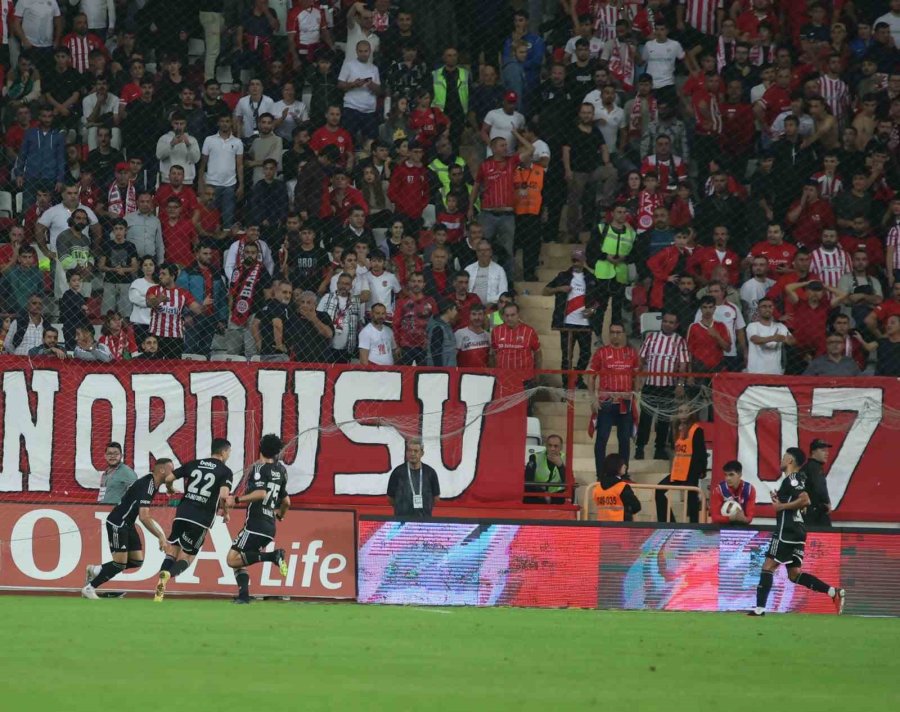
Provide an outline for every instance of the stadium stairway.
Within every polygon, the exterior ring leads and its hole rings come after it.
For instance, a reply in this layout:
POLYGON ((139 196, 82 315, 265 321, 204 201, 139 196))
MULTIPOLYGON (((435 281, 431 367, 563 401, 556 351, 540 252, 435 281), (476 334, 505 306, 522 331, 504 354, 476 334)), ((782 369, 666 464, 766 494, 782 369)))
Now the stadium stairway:
MULTIPOLYGON (((541 341, 544 369, 560 369, 562 355, 558 333, 550 328, 554 301, 554 296, 542 296, 542 289, 557 273, 570 267, 572 245, 552 243, 542 245, 541 262, 538 270, 539 282, 516 282, 523 321, 536 329, 541 341)), ((573 455, 574 464, 573 471, 578 486, 576 501, 581 503, 585 485, 597 480, 594 459, 594 441, 587 433, 590 409, 587 391, 576 391, 573 455)), ((540 419, 543 437, 556 433, 566 437, 566 403, 556 394, 545 392, 538 395, 533 414, 540 419)), ((637 483, 656 484, 669 472, 669 462, 650 459, 635 461, 632 457, 630 465, 631 478, 637 483)), ((642 511, 637 517, 637 521, 656 521, 652 491, 638 490, 637 494, 643 505, 642 511)), ((546 375, 541 378, 541 385, 560 388, 561 376, 546 375)), ((609 442, 607 452, 616 452, 616 433, 614 429, 609 442)), ((647 450, 648 459, 653 455, 652 441, 647 450)), ((632 345, 639 349, 639 341, 631 340, 632 345)))

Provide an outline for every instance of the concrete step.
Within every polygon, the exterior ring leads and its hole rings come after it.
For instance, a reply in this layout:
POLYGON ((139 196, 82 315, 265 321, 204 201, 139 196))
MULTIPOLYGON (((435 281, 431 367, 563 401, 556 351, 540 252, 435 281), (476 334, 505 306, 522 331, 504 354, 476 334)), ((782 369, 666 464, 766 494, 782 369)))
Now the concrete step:
POLYGON ((544 296, 538 292, 536 293, 522 294, 518 297, 517 301, 520 307, 523 311, 536 309, 543 310, 549 310, 552 312, 554 306, 555 300, 554 296, 544 296))

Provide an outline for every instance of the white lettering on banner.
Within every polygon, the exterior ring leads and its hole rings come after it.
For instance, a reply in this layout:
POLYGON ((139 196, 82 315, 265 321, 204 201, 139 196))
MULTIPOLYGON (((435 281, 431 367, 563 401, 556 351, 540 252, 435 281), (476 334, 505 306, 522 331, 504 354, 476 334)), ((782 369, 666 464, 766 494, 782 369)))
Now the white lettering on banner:
MULTIPOLYGON (((321 420, 322 402, 325 393, 326 373, 322 370, 294 371, 294 389, 297 405, 297 439, 294 458, 291 462, 283 459, 288 475, 287 491, 290 496, 305 492, 314 482, 320 444, 319 428, 321 420)), ((258 375, 257 384, 262 404, 262 433, 277 433, 286 439, 286 435, 283 431, 283 404, 287 387, 287 372, 282 370, 261 370, 258 375)))
POLYGON ((343 371, 336 379, 334 386, 334 422, 350 441, 359 444, 386 446, 389 450, 389 464, 387 471, 379 473, 336 473, 334 479, 334 490, 336 495, 382 495, 386 493, 389 476, 393 467, 390 463, 402 463, 405 455, 405 444, 403 435, 392 426, 366 424, 357 419, 365 420, 365 414, 355 413, 355 404, 361 401, 400 401, 402 397, 402 375, 398 372, 343 371))
POLYGON ((28 455, 28 491, 50 491, 50 476, 53 453, 53 429, 55 414, 55 398, 59 388, 59 374, 54 370, 35 370, 32 374, 30 388, 35 393, 36 407, 33 416, 29 403, 29 392, 24 371, 10 371, 3 374, 4 413, 3 418, 3 454, 0 463, 0 491, 19 492, 24 490, 25 485, 20 464, 20 442, 24 438, 24 447, 28 455))
POLYGON ((333 553, 325 556, 321 563, 319 574, 321 586, 330 590, 335 590, 340 588, 340 582, 331 582, 330 577, 333 574, 338 574, 344 570, 347 564, 346 557, 340 554, 333 553))
MULTIPOLYGON (((136 569, 130 569, 116 576, 116 581, 128 582, 143 581, 156 578, 164 559, 164 552, 160 552, 156 537, 149 532, 138 519, 136 523, 142 534, 144 557, 142 566, 136 569)), ((105 525, 108 512, 99 511, 94 513, 95 518, 99 523, 101 535, 100 542, 100 551, 96 553, 97 558, 102 564, 112 560, 109 550, 108 536, 105 525)))
MULTIPOLYGON (((861 460, 870 441, 882 419, 883 390, 875 388, 813 388, 809 416, 819 418, 832 418, 836 412, 856 412, 856 417, 848 430, 841 447, 834 455, 826 480, 833 508, 837 509, 861 460)), ((781 435, 777 459, 788 447, 797 447, 799 440, 799 421, 797 400, 789 387, 763 386, 749 386, 737 399, 738 460, 743 464, 743 478, 756 487, 757 503, 769 503, 769 490, 775 486, 773 482, 761 482, 759 475, 759 444, 756 430, 758 415, 764 411, 777 411, 780 419, 781 435)))
POLYGON ((127 418, 127 395, 120 381, 113 374, 88 374, 79 385, 76 397, 75 479, 83 488, 98 489, 100 482, 100 473, 92 460, 92 444, 98 442, 125 442, 127 418), (98 400, 109 402, 111 410, 111 430, 103 432, 94 432, 93 406, 98 400))
POLYGON ((877 429, 883 417, 883 390, 875 388, 814 388, 812 396, 811 415, 815 417, 833 417, 835 412, 848 411, 855 411, 857 415, 850 427, 839 450, 831 453, 832 459, 826 482, 833 509, 837 509, 874 433, 877 429))
POLYGON ((197 563, 202 560, 214 561, 218 564, 222 573, 217 582, 222 585, 235 584, 233 571, 226 563, 227 553, 231 547, 232 539, 227 526, 220 517, 216 516, 213 526, 208 531, 202 547, 189 567, 177 578, 178 584, 200 584, 200 580, 194 573, 197 563), (212 543, 212 548, 208 547, 208 542, 212 543))
POLYGON ((464 428, 461 440, 461 454, 459 465, 452 470, 445 465, 443 453, 443 426, 444 406, 449 396, 450 374, 437 372, 419 374, 416 379, 416 393, 422 409, 422 436, 425 449, 424 461, 435 469, 439 479, 442 499, 456 497, 465 491, 474 480, 484 425, 484 408, 493 399, 495 378, 491 376, 471 374, 462 374, 460 381, 460 400, 465 406, 464 428))
POLYGON ((738 440, 738 459, 743 465, 743 479, 751 483, 756 489, 756 503, 770 503, 770 488, 774 486, 772 481, 762 482, 759 476, 759 444, 756 430, 758 417, 761 411, 775 411, 779 414, 781 430, 780 445, 776 459, 780 461, 780 454, 790 447, 796 447, 798 443, 798 408, 796 400, 789 387, 765 386, 750 386, 739 397, 736 405, 738 440))
MULTIPOLYGON (((171 458, 176 468, 181 464, 167 441, 185 424, 185 394, 183 386, 173 375, 167 374, 132 375, 132 389, 134 393, 135 420, 133 457, 135 472, 148 472, 150 468, 150 455, 156 459, 171 458), (151 417, 154 411, 154 401, 156 399, 155 412, 159 412, 161 402, 163 417, 154 429, 150 429, 151 417)), ((174 485, 180 490, 184 484, 178 480, 174 485)))
POLYGON ((196 416, 196 452, 198 457, 205 457, 211 450, 213 427, 212 403, 214 398, 223 398, 227 401, 226 432, 225 436, 231 444, 231 452, 226 464, 235 474, 232 484, 232 491, 236 491, 241 480, 244 467, 245 431, 247 394, 243 385, 234 373, 230 371, 191 372, 191 392, 196 398, 197 409, 196 416))
POLYGON ((37 509, 24 513, 12 527, 9 544, 12 561, 21 572, 30 578, 41 581, 52 581, 66 576, 77 567, 81 558, 82 540, 78 526, 73 519, 61 511, 50 509, 37 509), (33 542, 35 526, 41 519, 49 519, 55 524, 58 532, 59 558, 54 568, 47 571, 38 568, 34 560, 33 551, 33 542))

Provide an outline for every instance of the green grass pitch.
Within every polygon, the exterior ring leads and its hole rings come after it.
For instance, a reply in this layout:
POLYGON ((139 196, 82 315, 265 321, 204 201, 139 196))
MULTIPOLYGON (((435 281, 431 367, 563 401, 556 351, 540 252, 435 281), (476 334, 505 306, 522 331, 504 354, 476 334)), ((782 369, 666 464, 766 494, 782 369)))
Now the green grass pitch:
POLYGON ((85 601, 73 595, 48 597, 0 596, 2 623, 0 710, 96 711, 109 709, 267 712, 271 710, 612 710, 670 712, 716 710, 868 711, 900 710, 900 620, 775 614, 756 620, 737 614, 723 614, 503 609, 451 609, 270 602, 237 607, 224 600, 185 600, 172 596, 160 605, 134 595, 121 600, 85 601))

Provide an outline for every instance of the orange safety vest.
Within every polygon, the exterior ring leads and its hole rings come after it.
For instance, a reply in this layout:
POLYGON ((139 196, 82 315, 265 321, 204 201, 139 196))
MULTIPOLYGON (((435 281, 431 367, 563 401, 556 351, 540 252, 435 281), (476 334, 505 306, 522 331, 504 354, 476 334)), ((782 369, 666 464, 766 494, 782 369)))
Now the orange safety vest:
POLYGON ((514 198, 514 212, 518 215, 539 215, 542 207, 542 193, 545 171, 540 164, 534 163, 527 167, 519 166, 513 176, 514 198))
POLYGON ((624 505, 621 494, 627 484, 626 482, 620 481, 608 489, 603 489, 602 485, 598 482, 593 491, 592 495, 597 511, 597 521, 624 521, 625 517, 625 512, 624 505))
POLYGON ((696 431, 700 426, 696 423, 690 427, 686 437, 676 439, 675 444, 675 452, 670 477, 671 482, 682 482, 687 481, 693 452, 693 438, 696 431))

